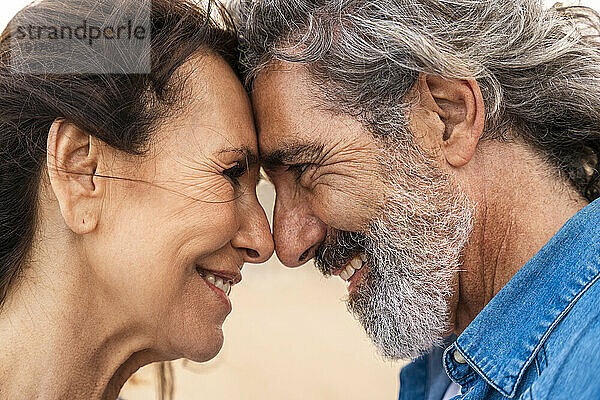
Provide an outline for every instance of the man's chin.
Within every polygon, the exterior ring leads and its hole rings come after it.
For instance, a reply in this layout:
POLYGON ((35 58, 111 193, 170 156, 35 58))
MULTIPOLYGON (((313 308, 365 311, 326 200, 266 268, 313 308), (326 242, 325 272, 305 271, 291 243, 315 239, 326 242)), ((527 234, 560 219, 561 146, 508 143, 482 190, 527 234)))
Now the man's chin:
POLYGON ((394 290, 390 288, 379 288, 374 289, 368 275, 358 284, 355 290, 351 291, 348 298, 347 307, 351 314, 360 322, 381 356, 390 360, 397 360, 414 359, 429 351, 433 347, 441 344, 448 330, 446 306, 443 300, 443 296, 431 296, 426 300, 421 299, 417 304, 411 303, 400 296, 394 296, 394 290))
POLYGON ((370 326, 363 324, 363 327, 380 355, 386 359, 392 361, 415 359, 430 351, 433 347, 438 346, 443 342, 444 335, 432 335, 424 337, 422 335, 417 338, 407 335, 405 332, 392 329, 387 331, 383 334, 379 331, 370 329, 370 326))

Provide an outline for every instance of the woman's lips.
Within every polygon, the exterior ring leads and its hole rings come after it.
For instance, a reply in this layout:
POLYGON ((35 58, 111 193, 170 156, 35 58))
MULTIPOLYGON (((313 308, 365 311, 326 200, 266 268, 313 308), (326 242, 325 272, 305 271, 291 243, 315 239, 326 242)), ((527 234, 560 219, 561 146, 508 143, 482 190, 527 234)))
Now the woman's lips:
POLYGON ((211 271, 206 270, 196 266, 196 271, 202 278, 207 285, 225 304, 230 311, 232 306, 230 301, 229 296, 232 286, 241 280, 241 275, 238 280, 237 278, 231 279, 223 275, 216 274, 211 271))
POLYGON ((221 290, 228 296, 231 290, 231 288, 234 284, 233 281, 228 280, 224 277, 217 275, 205 270, 200 270, 199 272, 202 277, 209 283, 217 288, 221 290))

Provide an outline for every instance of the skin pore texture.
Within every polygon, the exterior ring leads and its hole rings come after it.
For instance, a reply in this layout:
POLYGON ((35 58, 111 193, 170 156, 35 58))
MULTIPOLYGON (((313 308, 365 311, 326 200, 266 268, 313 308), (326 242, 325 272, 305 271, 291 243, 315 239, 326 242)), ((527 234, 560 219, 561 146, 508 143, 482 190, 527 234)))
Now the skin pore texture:
POLYGON ((257 123, 260 151, 267 172, 277 191, 274 218, 274 239, 278 257, 287 267, 299 266, 314 257, 317 268, 326 275, 338 275, 352 258, 361 253, 366 260, 363 269, 353 275, 349 289, 348 308, 358 318, 381 353, 392 359, 418 356, 452 332, 460 334, 490 300, 512 277, 587 201, 557 175, 534 150, 516 140, 505 142, 481 140, 485 119, 483 99, 477 83, 472 80, 449 80, 422 74, 406 97, 410 107, 406 132, 397 133, 412 138, 410 146, 405 141, 376 138, 353 117, 328 112, 319 100, 319 90, 311 81, 307 71, 298 65, 280 62, 261 73, 254 82, 252 97, 257 123))
POLYGON ((125 381, 140 367, 151 362, 185 357, 199 362, 209 360, 218 353, 223 343, 222 324, 232 308, 228 298, 205 280, 196 270, 213 271, 238 282, 244 262, 258 263, 267 260, 273 252, 273 244, 265 214, 257 200, 255 189, 258 173, 256 136, 249 100, 240 82, 225 61, 213 54, 204 54, 185 63, 177 73, 189 74, 186 83, 190 101, 180 110, 157 127, 147 155, 139 157, 126 156, 105 145, 68 122, 57 120, 50 131, 48 141, 48 167, 40 184, 39 221, 34 247, 23 277, 13 289, 0 315, 0 338, 5 350, 0 356, 0 398, 89 399, 115 399, 125 381))

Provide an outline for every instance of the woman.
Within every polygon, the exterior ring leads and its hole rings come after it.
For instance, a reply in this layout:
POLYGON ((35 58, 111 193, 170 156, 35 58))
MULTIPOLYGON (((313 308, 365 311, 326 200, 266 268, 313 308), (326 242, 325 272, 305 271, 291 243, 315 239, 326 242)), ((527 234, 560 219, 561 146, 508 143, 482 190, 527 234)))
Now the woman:
MULTIPOLYGON (((102 61, 114 61, 111 55, 93 61, 99 73, 26 73, 25 67, 49 66, 69 70, 76 52, 62 51, 35 58, 22 49, 9 48, 11 35, 5 31, 0 46, 0 399, 28 398, 61 399, 115 399, 127 378, 142 365, 185 357, 200 362, 215 357, 223 343, 221 325, 230 311, 229 289, 240 281, 242 264, 265 262, 272 254, 273 244, 265 215, 254 192, 258 174, 256 137, 248 98, 236 76, 236 37, 229 19, 222 12, 219 24, 186 0, 153 0, 151 12, 152 38, 152 67, 148 74, 102 73, 102 61)), ((102 12, 107 21, 128 20, 127 11, 140 16, 141 2, 42 0, 25 9, 42 26, 46 17, 68 11, 71 17, 89 18, 95 12, 102 12), (102 10, 85 8, 102 3, 102 10)))

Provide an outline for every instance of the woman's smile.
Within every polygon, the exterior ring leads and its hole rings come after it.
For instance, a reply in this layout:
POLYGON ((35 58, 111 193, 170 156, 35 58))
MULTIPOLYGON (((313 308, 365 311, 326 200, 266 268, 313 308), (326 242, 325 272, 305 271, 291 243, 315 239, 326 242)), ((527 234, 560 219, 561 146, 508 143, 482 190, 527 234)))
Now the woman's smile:
POLYGON ((228 309, 228 314, 231 310, 231 304, 229 295, 234 285, 238 284, 242 280, 241 269, 235 266, 236 270, 230 269, 225 270, 207 269, 200 266, 196 266, 196 271, 205 283, 226 305, 228 309))

